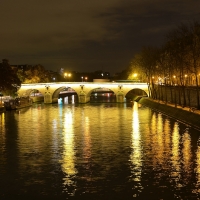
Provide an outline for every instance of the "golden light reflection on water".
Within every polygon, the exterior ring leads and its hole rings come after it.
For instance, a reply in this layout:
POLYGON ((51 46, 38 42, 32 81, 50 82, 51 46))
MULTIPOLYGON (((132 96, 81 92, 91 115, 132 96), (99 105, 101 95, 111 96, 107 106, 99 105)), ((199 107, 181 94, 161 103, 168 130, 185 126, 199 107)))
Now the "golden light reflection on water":
POLYGON ((156 141, 156 144, 154 144, 157 152, 157 156, 156 163, 160 165, 163 165, 164 161, 164 144, 163 139, 164 139, 163 135, 164 137, 163 128, 163 121, 162 114, 159 113, 157 119, 157 130, 155 135, 157 143, 156 141))
POLYGON ((196 191, 194 191, 198 194, 200 194, 200 138, 197 144, 198 146, 197 145, 196 158, 196 171, 195 169, 196 173, 196 191))
POLYGON ((0 137, 5 137, 4 133, 5 135, 5 113, 1 113, 0 116, 0 133, 2 136, 0 137))
POLYGON ((141 184, 140 180, 141 182, 142 164, 142 153, 141 140, 141 136, 139 128, 139 123, 140 125, 138 114, 138 106, 137 102, 134 102, 133 110, 132 127, 132 152, 130 156, 130 160, 132 164, 132 168, 131 168, 133 180, 139 184, 140 186, 141 184))
POLYGON ((72 181, 72 176, 76 174, 75 161, 75 153, 74 136, 73 117, 71 112, 66 112, 64 116, 64 121, 63 140, 63 149, 62 160, 60 161, 62 168, 63 171, 66 175, 64 179, 64 186, 68 185, 74 185, 74 181, 72 181))
POLYGON ((6 114, 2 113, 0 115, 0 152, 1 150, 0 157, 0 163, 1 163, 0 167, 3 167, 2 163, 5 163, 5 159, 6 161, 4 154, 6 149, 5 144, 6 140, 5 135, 5 115, 6 114))
MULTIPOLYGON (((0 150, 6 144, 7 151, 10 151, 10 163, 17 162, 17 170, 13 177, 20 182, 23 178, 28 180, 29 188, 34 188, 36 184, 40 191, 44 188, 50 186, 48 190, 56 193, 58 189, 68 197, 73 194, 75 196, 82 190, 81 194, 95 192, 100 193, 105 189, 110 191, 117 187, 124 195, 129 190, 132 196, 136 197, 146 192, 146 199, 148 199, 148 194, 156 193, 162 194, 157 198, 162 199, 162 195, 170 193, 180 199, 187 193, 200 194, 200 143, 196 146, 196 136, 193 138, 193 130, 185 128, 186 126, 167 117, 161 114, 147 109, 143 107, 138 109, 138 104, 135 102, 133 107, 128 107, 122 110, 122 105, 115 107, 82 106, 78 107, 64 106, 59 107, 46 105, 45 110, 31 109, 19 115, 14 112, 6 115, 6 120, 4 115, 0 114, 0 137, 1 145, 0 150), (12 121, 12 135, 8 119, 11 114, 15 120, 12 121), (119 179, 118 183, 115 178, 119 179)), ((0 169, 5 171, 8 166, 6 162, 1 162, 0 169)), ((0 156, 0 161, 3 161, 5 155, 1 151, 0 156)), ((15 167, 13 166, 11 176, 12 176, 15 167)))
POLYGON ((83 155, 84 159, 89 160, 91 156, 91 145, 90 130, 90 121, 88 117, 85 117, 85 121, 84 125, 85 123, 84 134, 84 142, 83 155))
POLYGON ((160 166, 158 164, 162 163, 163 161, 162 154, 163 150, 162 143, 162 123, 161 116, 160 114, 156 115, 156 113, 155 112, 152 116, 150 129, 151 131, 150 135, 151 139, 151 143, 149 144, 151 147, 152 154, 155 155, 152 158, 152 163, 154 169, 155 169, 160 166))
POLYGON ((164 142, 165 150, 166 154, 165 154, 168 160, 168 156, 170 155, 168 155, 170 152, 170 147, 171 139, 170 141, 171 136, 171 132, 170 123, 169 119, 166 119, 164 123, 164 142))
POLYGON ((185 177, 187 174, 187 178, 189 178, 188 176, 192 175, 191 174, 191 166, 192 168, 191 161, 191 138, 188 132, 188 129, 186 129, 184 134, 183 135, 182 140, 183 146, 182 150, 183 158, 183 169, 185 173, 184 172, 185 177))
POLYGON ((171 160, 172 165, 171 174, 172 179, 175 181, 177 187, 178 185, 179 187, 180 175, 181 171, 180 160, 181 159, 180 154, 180 141, 179 126, 178 122, 175 122, 172 134, 172 151, 171 149, 172 153, 171 160))

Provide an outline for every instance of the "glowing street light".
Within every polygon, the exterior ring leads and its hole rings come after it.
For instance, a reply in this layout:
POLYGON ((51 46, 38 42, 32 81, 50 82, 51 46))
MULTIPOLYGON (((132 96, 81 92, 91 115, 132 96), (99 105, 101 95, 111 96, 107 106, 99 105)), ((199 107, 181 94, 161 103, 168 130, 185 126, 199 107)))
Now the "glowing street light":
POLYGON ((174 74, 173 76, 174 82, 173 80, 175 86, 176 84, 176 76, 174 74))
POLYGON ((137 73, 134 73, 133 76, 135 79, 137 77, 137 73))
POLYGON ((71 73, 64 73, 64 78, 68 78, 68 82, 70 77, 71 77, 71 73))

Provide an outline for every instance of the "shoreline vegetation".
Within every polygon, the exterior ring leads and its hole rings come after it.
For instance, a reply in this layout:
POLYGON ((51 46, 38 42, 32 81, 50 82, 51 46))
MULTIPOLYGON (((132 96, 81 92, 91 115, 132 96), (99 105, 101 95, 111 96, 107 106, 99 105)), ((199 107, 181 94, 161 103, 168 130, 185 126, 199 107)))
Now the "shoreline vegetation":
POLYGON ((166 103, 162 101, 155 100, 151 98, 147 97, 143 97, 139 99, 138 102, 139 103, 152 109, 153 110, 160 112, 184 123, 196 129, 200 130, 200 110, 194 109, 196 108, 186 107, 182 107, 178 105, 175 106, 174 104, 166 103))

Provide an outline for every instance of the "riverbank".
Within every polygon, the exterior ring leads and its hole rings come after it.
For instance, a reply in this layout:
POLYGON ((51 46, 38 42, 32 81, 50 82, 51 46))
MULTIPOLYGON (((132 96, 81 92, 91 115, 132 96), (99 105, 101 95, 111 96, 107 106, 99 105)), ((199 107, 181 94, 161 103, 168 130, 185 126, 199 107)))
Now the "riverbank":
POLYGON ((200 130, 200 110, 194 110, 191 108, 186 107, 182 108, 182 107, 177 105, 176 108, 174 104, 166 104, 163 102, 154 100, 150 98, 142 97, 144 98, 139 99, 138 102, 139 103, 146 106, 151 108, 152 109, 163 113, 171 117, 181 121, 184 123, 188 124, 193 127, 200 130))

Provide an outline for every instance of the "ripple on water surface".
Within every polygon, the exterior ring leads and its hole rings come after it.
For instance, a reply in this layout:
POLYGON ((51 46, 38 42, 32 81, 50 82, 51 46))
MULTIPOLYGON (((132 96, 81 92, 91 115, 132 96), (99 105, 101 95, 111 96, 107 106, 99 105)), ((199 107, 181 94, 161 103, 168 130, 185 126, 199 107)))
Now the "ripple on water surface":
POLYGON ((80 105, 72 104, 60 105, 54 104, 50 105, 36 104, 31 108, 22 110, 3 113, 0 114, 0 144, 1 148, 0 157, 0 196, 6 198, 17 196, 24 196, 36 198, 43 197, 64 199, 69 198, 81 199, 85 197, 96 199, 179 199, 198 199, 200 192, 200 151, 199 132, 168 117, 136 104, 132 105, 111 103, 107 104, 92 104, 80 105))

